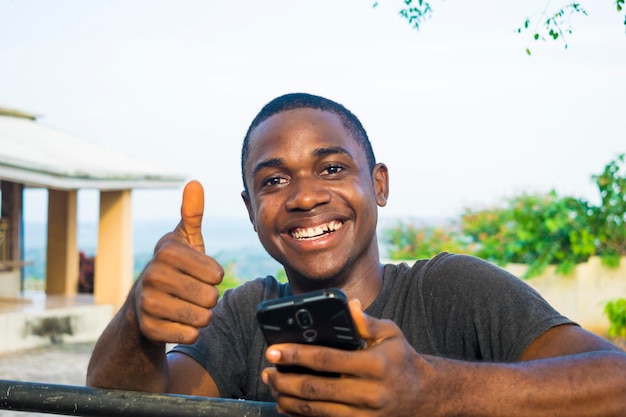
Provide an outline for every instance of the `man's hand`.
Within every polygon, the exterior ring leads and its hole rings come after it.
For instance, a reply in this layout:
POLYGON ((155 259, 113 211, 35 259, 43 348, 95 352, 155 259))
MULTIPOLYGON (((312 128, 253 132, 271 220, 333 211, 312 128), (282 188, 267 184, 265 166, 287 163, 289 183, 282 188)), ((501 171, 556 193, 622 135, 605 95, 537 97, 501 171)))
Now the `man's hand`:
MULTIPOLYGON (((214 259, 204 254, 204 245, 201 229, 204 206, 204 195, 202 186, 194 181, 187 184, 184 190, 181 211, 181 220, 175 230, 162 237, 156 246, 154 254, 133 287, 125 303, 103 332, 96 344, 88 366, 87 384, 96 387, 164 392, 172 388, 171 375, 165 351, 165 343, 192 343, 198 338, 199 328, 207 325, 211 316, 211 310, 218 300, 218 290, 214 287, 222 281, 223 269, 214 259)), ((212 384, 205 392, 212 395, 220 394, 212 384)), ((206 384, 213 381, 199 365, 206 384)), ((185 380, 190 385, 190 374, 186 373, 185 380)))
MULTIPOLYGON (((430 365, 413 350, 402 334, 401 330, 391 321, 375 319, 364 314, 358 302, 350 301, 352 314, 360 334, 367 341, 367 348, 357 351, 346 351, 316 346, 293 344, 270 345, 266 353, 267 360, 275 364, 298 365, 321 371, 341 373, 341 377, 333 378, 299 374, 281 373, 274 368, 268 368, 263 371, 263 381, 271 387, 278 405, 279 412, 291 415, 355 416, 360 415, 385 416, 416 416, 417 392, 426 387, 420 375, 426 376, 431 372, 430 365)), ((429 410, 421 410, 427 414, 429 410)))
POLYGON ((175 343, 192 343, 198 338, 198 329, 207 325, 211 316, 211 310, 217 302, 219 294, 215 286, 221 282, 224 274, 223 269, 216 260, 204 254, 204 243, 201 230, 204 207, 204 193, 201 184, 196 181, 191 181, 184 187, 181 211, 181 220, 175 230, 162 237, 156 246, 153 257, 143 271, 134 290, 135 304, 135 311, 141 331, 145 337, 154 342, 175 343))

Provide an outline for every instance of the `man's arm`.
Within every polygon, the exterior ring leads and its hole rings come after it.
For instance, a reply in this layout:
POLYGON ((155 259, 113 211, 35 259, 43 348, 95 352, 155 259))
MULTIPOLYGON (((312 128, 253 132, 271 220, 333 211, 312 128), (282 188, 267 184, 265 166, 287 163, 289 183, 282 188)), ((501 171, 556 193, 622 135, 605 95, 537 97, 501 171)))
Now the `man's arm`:
POLYGON ((269 346, 266 356, 271 363, 307 366, 316 370, 342 372, 342 378, 326 379, 308 375, 282 374, 271 368, 264 370, 263 379, 274 390, 280 412, 289 414, 349 416, 364 411, 369 415, 386 416, 553 416, 626 416, 626 354, 608 342, 573 325, 564 325, 553 328, 532 342, 525 351, 521 362, 503 363, 466 362, 419 354, 415 352, 394 323, 365 316, 353 303, 353 314, 362 334, 368 341, 368 347, 362 351, 350 352, 317 347, 288 344, 269 346))
POLYGON ((133 287, 126 302, 114 317, 97 341, 88 366, 87 377, 87 385, 96 387, 137 390, 153 392, 167 392, 168 378, 168 368, 165 353, 165 342, 151 342, 141 333, 135 311, 135 294, 138 280, 133 287))
POLYGON ((465 396, 454 407, 460 407, 464 404, 473 404, 474 416, 489 411, 486 415, 529 416, 626 416, 626 354, 605 340, 590 333, 575 325, 563 325, 552 328, 532 342, 524 352, 520 362, 512 364, 488 364, 475 366, 462 364, 465 369, 463 381, 465 396))
POLYGON ((109 324, 97 342, 88 367, 87 384, 91 386, 157 392, 174 392, 192 394, 184 390, 196 380, 199 388, 204 390, 204 395, 215 396, 219 394, 212 379, 206 370, 190 358, 172 361, 170 370, 165 351, 166 343, 192 343, 198 338, 199 328, 208 325, 211 315, 211 310, 217 302, 218 292, 215 286, 220 283, 224 272, 220 265, 212 258, 204 254, 204 247, 201 226, 204 204, 204 196, 201 184, 191 181, 184 189, 181 211, 181 221, 174 231, 165 235, 157 244, 152 258, 132 288, 125 303, 109 324), (183 382, 188 385, 181 386, 179 367, 194 369, 183 382))

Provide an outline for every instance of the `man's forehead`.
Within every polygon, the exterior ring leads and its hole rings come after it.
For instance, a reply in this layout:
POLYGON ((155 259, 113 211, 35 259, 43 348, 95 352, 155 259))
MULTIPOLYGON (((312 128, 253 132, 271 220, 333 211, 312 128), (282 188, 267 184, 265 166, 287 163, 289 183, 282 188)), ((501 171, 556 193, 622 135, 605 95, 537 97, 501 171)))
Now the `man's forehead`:
POLYGON ((353 138, 351 132, 347 129, 339 115, 331 111, 312 108, 298 108, 294 109, 286 110, 274 114, 260 123, 250 132, 249 139, 250 145, 260 137, 264 137, 266 134, 279 135, 298 125, 306 125, 308 130, 316 130, 321 131, 334 129, 336 133, 340 127, 342 136, 353 138))

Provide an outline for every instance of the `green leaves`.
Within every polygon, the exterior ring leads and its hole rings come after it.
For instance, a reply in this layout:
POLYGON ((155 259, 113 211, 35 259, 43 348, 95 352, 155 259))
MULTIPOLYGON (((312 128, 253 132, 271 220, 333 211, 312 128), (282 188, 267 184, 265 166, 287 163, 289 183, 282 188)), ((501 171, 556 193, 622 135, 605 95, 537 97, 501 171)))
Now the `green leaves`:
POLYGON ((505 200, 503 205, 487 209, 474 210, 468 209, 462 214, 460 223, 443 226, 416 226, 410 223, 403 223, 387 230, 385 235, 392 259, 407 259, 428 258, 442 251, 472 254, 502 266, 511 263, 521 263, 529 266, 524 278, 540 275, 548 265, 557 265, 556 272, 565 275, 572 271, 576 264, 586 261, 590 256, 599 255, 605 266, 618 267, 622 256, 626 256, 626 157, 622 154, 606 165, 603 172, 591 177, 596 181, 601 198, 601 205, 594 206, 582 199, 559 195, 554 191, 547 194, 524 194, 505 200))
MULTIPOLYGON (((573 31, 572 18, 577 15, 589 16, 580 3, 565 0, 561 0, 562 6, 551 12, 547 10, 551 3, 547 1, 546 7, 543 12, 538 13, 533 17, 527 17, 516 31, 520 34, 531 31, 531 41, 546 41, 550 40, 555 41, 561 40, 565 49, 569 46, 565 35, 571 35, 573 31)), ((422 0, 403 0, 405 6, 399 12, 400 16, 410 24, 414 29, 419 30, 424 20, 432 16, 432 8, 429 2, 422 0)), ((626 0, 615 0, 615 3, 617 12, 622 12, 626 0)), ((531 56, 531 50, 529 46, 524 49, 528 56, 531 56)), ((379 2, 375 1, 371 7, 375 8, 378 6, 379 2)), ((626 14, 624 17, 624 25, 626 25, 626 14)))
POLYGON ((593 216, 594 224, 600 244, 599 252, 604 264, 611 265, 615 263, 615 259, 626 253, 626 172, 625 155, 621 154, 617 158, 606 165, 603 172, 592 177, 596 183, 601 197, 601 205, 594 209, 593 216))
POLYGON ((404 0, 405 6, 408 6, 399 11, 399 13, 414 29, 419 30, 421 24, 425 19, 430 17, 432 13, 432 9, 429 2, 422 0, 404 0))
POLYGON ((463 237, 458 233, 458 229, 452 225, 447 225, 438 227, 434 226, 422 226, 416 225, 410 222, 399 221, 395 226, 387 228, 384 232, 384 236, 389 250, 389 256, 393 259, 419 259, 428 258, 440 252, 463 253, 471 253, 471 245, 463 241, 463 237))
POLYGON ((614 337, 626 337, 626 299, 621 298, 609 302, 605 305, 604 312, 608 317, 610 324, 608 331, 609 336, 614 337))
POLYGON ((568 197, 560 197, 554 191, 546 195, 537 194, 533 195, 524 194, 507 200, 505 206, 488 210, 474 211, 469 210, 462 216, 463 231, 477 245, 475 255, 501 265, 512 263, 523 263, 529 266, 525 278, 540 275, 549 264, 557 264, 559 273, 568 274, 576 263, 586 260, 595 251, 593 245, 589 246, 589 237, 585 230, 585 221, 583 215, 588 209, 587 203, 568 197))
MULTIPOLYGON (((588 15, 579 3, 572 2, 567 4, 553 12, 549 14, 546 9, 538 15, 537 19, 539 23, 535 25, 532 37, 533 41, 545 41, 550 39, 555 41, 560 38, 563 42, 564 48, 568 49, 568 44, 565 38, 565 34, 573 34, 573 27, 571 23, 572 17, 577 14, 588 15)), ((531 23, 534 19, 526 18, 522 26, 517 29, 517 33, 521 33, 530 29, 531 23)), ((527 55, 530 55, 530 48, 527 46, 526 51, 527 55)), ((615 0, 622 3, 625 0, 615 0)))

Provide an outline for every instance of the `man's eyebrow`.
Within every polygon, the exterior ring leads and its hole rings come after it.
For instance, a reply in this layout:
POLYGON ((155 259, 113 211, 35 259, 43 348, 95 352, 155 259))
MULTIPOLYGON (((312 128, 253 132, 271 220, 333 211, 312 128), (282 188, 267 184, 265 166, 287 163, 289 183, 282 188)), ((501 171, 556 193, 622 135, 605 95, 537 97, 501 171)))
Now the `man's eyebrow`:
MULTIPOLYGON (((332 147, 318 148, 313 151, 312 154, 313 157, 321 157, 329 155, 341 154, 346 155, 352 158, 351 152, 342 147, 338 146, 336 147, 332 147)), ((283 158, 270 158, 255 165, 252 171, 252 175, 256 174, 261 170, 267 168, 277 167, 284 166, 285 162, 283 158)))
POLYGON ((312 154, 315 157, 338 154, 343 154, 348 156, 351 158, 353 158, 350 152, 344 148, 340 146, 335 146, 337 147, 328 147, 315 149, 312 154))
POLYGON ((261 162, 256 165, 255 166, 252 171, 252 175, 254 175, 259 171, 265 168, 269 168, 273 167, 282 166, 284 165, 284 160, 281 158, 272 158, 261 162))

